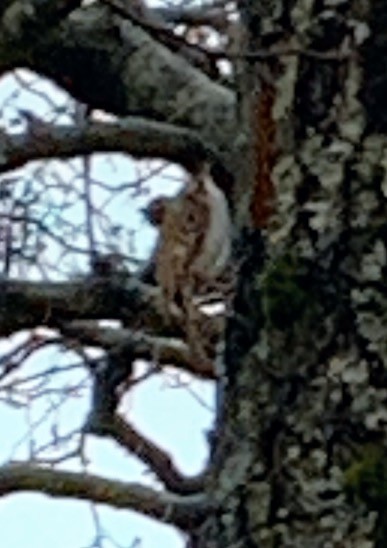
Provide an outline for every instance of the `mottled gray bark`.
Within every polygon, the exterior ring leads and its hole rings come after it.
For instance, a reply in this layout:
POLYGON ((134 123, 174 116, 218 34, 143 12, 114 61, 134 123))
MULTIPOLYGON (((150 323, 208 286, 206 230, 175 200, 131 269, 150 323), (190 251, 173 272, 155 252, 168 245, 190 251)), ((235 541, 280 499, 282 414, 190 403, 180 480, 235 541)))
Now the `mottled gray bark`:
POLYGON ((250 90, 245 89, 242 112, 250 117, 249 168, 245 166, 243 183, 250 194, 238 219, 242 260, 234 311, 227 333, 225 394, 214 459, 215 471, 211 491, 220 511, 203 523, 196 545, 202 547, 350 547, 387 546, 383 522, 386 504, 387 386, 387 355, 386 332, 387 310, 387 261, 386 240, 387 218, 387 154, 385 89, 386 11, 385 2, 260 2, 246 3, 244 16, 250 59, 245 68, 250 90), (257 196, 263 199, 271 181, 275 199, 265 207, 253 203, 257 196), (259 136, 261 128, 275 127, 271 135, 259 136), (266 147, 264 157, 254 149, 258 142, 266 147), (275 96, 271 108, 271 101, 259 104, 270 93, 275 96), (253 162, 267 161, 266 170, 253 162), (259 48, 260 60, 251 58, 259 48))

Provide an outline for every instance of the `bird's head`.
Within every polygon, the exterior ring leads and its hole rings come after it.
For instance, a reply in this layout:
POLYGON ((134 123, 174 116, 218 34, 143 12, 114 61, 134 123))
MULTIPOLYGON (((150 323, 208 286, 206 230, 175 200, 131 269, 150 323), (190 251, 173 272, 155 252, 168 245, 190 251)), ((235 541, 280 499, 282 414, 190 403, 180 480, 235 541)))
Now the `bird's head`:
POLYGON ((168 199, 169 198, 163 197, 159 197, 152 200, 146 207, 141 209, 142 212, 147 221, 154 226, 158 227, 162 224, 168 199))

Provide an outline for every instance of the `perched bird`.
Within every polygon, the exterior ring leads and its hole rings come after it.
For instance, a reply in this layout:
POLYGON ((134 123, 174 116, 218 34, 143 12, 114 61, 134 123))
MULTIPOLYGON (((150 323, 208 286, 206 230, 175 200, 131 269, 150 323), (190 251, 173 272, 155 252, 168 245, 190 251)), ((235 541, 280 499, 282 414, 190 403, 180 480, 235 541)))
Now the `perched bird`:
POLYGON ((190 298, 205 291, 205 287, 222 275, 229 262, 231 250, 231 226, 227 202, 223 193, 215 184, 208 171, 205 169, 197 175, 191 176, 184 188, 174 197, 159 197, 151 202, 145 212, 148 221, 159 229, 159 238, 154 255, 155 271, 155 278, 167 302, 180 304, 185 297, 190 298))
POLYGON ((154 279, 161 290, 165 317, 168 322, 173 316, 175 321, 181 319, 192 361, 199 363, 212 363, 217 341, 223 330, 224 322, 220 322, 204 313, 201 308, 198 297, 206 296, 216 290, 222 299, 225 295, 222 277, 230 272, 231 238, 231 225, 227 201, 222 191, 216 185, 206 168, 197 174, 191 176, 182 190, 174 197, 159 197, 151 202, 145 212, 146 217, 150 223, 159 229, 159 237, 155 251, 149 263, 153 267, 154 279))

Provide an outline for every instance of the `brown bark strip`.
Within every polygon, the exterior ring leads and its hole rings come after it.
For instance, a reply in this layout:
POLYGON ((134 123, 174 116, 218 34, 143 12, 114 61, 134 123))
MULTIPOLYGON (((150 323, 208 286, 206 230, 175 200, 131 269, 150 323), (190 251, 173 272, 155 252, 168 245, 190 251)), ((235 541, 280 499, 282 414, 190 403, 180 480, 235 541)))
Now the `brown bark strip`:
POLYGON ((276 147, 275 143, 276 129, 275 122, 273 118, 273 109, 275 97, 274 85, 266 82, 262 82, 261 89, 252 105, 252 128, 253 150, 253 168, 256 173, 250 207, 251 219, 255 228, 263 228, 267 226, 274 209, 274 203, 275 192, 271 173, 273 168, 276 156, 276 147))

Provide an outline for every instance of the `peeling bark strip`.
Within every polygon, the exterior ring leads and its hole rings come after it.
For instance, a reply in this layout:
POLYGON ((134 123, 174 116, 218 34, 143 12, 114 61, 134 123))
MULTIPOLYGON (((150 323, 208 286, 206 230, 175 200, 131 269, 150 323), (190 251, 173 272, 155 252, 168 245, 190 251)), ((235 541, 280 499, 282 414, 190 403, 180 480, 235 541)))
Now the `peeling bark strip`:
POLYGON ((268 224, 274 209, 274 198, 275 194, 272 176, 272 170, 274 166, 276 154, 276 129, 273 112, 275 97, 275 88, 270 84, 262 81, 261 88, 259 91, 251 113, 251 122, 253 126, 252 137, 252 143, 254 151, 254 164, 253 168, 256 174, 250 207, 253 226, 257 228, 265 228, 268 224))

